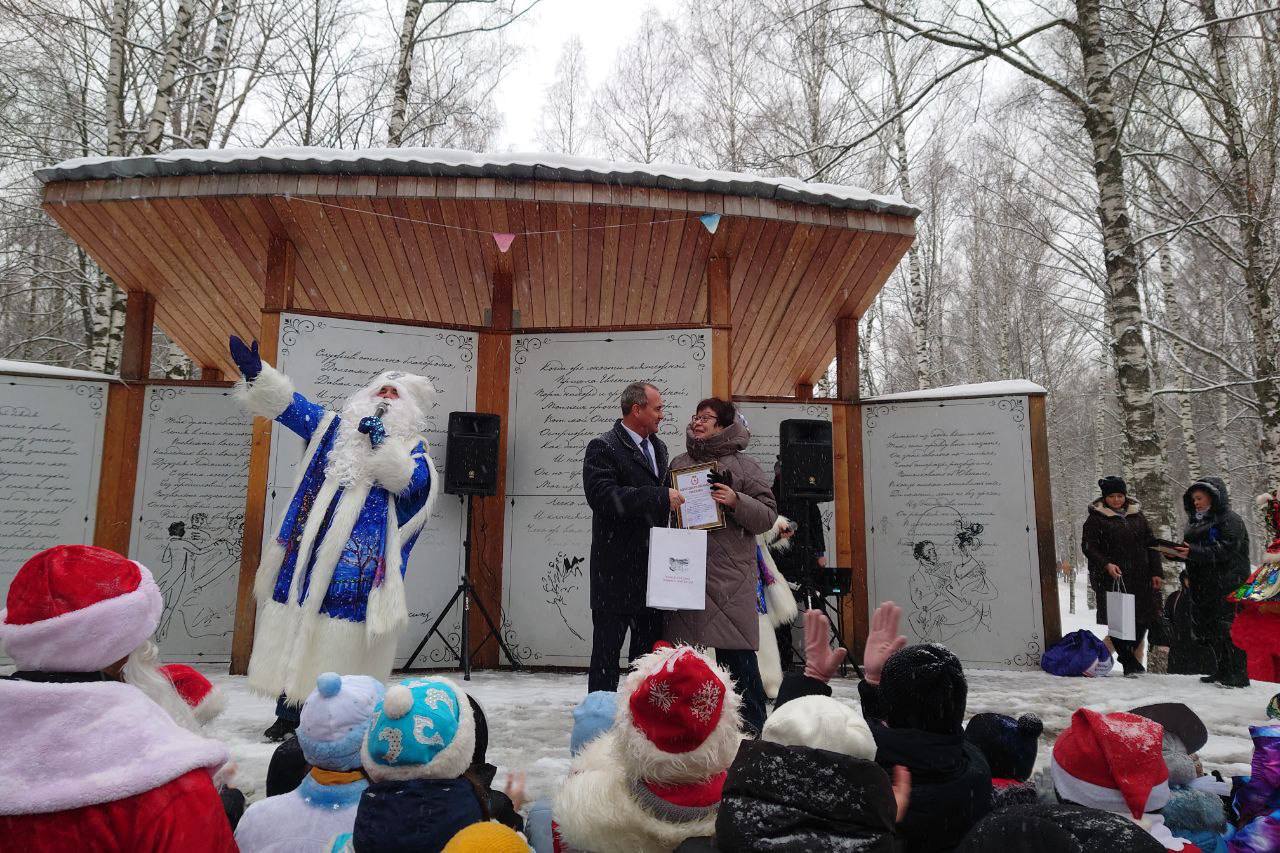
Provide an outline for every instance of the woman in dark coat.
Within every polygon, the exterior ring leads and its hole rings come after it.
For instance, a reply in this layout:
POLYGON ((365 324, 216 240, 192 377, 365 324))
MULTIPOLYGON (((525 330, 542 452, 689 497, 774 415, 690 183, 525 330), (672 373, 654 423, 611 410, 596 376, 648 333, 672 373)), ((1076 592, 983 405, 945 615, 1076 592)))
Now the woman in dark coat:
POLYGON ((747 427, 738 420, 734 404, 714 397, 699 402, 686 436, 687 452, 671 460, 672 471, 713 461, 726 482, 713 485, 713 499, 724 509, 725 527, 708 531, 707 548, 705 610, 679 610, 668 614, 663 636, 670 642, 714 648, 717 661, 729 671, 743 699, 743 723, 757 734, 765 720, 765 695, 757 663, 759 619, 757 588, 756 536, 769 530, 777 519, 776 502, 763 471, 753 459, 743 453, 751 438, 747 427))
POLYGON ((1215 477, 1206 477, 1192 484, 1185 493, 1183 500, 1189 523, 1183 533, 1184 544, 1178 553, 1186 561, 1193 601, 1192 614, 1196 636, 1214 652, 1215 664, 1213 672, 1200 680, 1232 687, 1248 687, 1245 653, 1233 644, 1230 633, 1238 605, 1227 600, 1227 595, 1243 583, 1250 574, 1248 533, 1242 518, 1230 509, 1229 495, 1224 481, 1215 477))
POLYGON ((1161 608, 1162 562, 1158 553, 1148 548, 1154 540, 1149 524, 1137 500, 1127 495, 1127 486, 1122 478, 1111 476, 1098 481, 1102 496, 1089 505, 1087 519, 1083 527, 1081 548, 1088 561, 1089 581, 1097 596, 1097 624, 1108 624, 1106 594, 1121 583, 1124 591, 1134 595, 1136 632, 1134 641, 1111 638, 1126 677, 1136 677, 1146 671, 1134 653, 1149 628, 1159 617, 1161 608))

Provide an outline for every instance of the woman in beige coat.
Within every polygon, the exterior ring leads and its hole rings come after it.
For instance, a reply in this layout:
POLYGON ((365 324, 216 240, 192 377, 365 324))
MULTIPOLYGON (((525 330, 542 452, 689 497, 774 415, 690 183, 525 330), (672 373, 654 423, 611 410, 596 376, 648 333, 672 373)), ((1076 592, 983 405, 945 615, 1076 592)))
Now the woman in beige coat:
POLYGON ((709 531, 705 607, 702 611, 675 611, 667 616, 664 637, 673 642, 713 648, 717 662, 728 669, 743 700, 742 716, 745 726, 758 734, 765 718, 765 696, 756 657, 759 640, 759 598, 756 536, 769 530, 777 519, 776 502, 765 474, 753 459, 743 454, 751 435, 731 402, 711 397, 698 403, 695 415, 686 433, 687 452, 670 461, 672 470, 712 462, 725 482, 712 487, 713 499, 724 508, 725 527, 709 531))

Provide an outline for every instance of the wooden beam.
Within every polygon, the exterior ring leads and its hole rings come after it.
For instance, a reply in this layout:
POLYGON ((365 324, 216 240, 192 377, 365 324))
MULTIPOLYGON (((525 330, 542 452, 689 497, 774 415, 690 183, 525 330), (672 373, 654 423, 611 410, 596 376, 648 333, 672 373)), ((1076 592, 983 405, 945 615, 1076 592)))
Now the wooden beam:
POLYGON ((1054 538, 1054 528, 1047 432, 1046 399, 1043 395, 1028 397, 1031 435, 1032 472, 1042 606, 1042 615, 1045 649, 1061 639, 1061 619, 1059 606, 1054 538))
POLYGON ((120 376, 125 381, 144 380, 149 377, 152 352, 152 338, 155 314, 155 301, 153 296, 145 291, 132 291, 127 294, 126 307, 120 363, 120 376))
POLYGON ((108 392, 107 409, 96 511, 93 544, 127 556, 129 549, 143 410, 146 386, 139 383, 111 383, 108 392))
POLYGON ((731 398, 733 385, 731 372, 733 339, 732 332, 730 278, 730 266, 728 257, 714 256, 709 259, 706 268, 707 309, 708 320, 712 327, 712 394, 726 400, 731 398))
POLYGON ((203 365, 200 369, 200 377, 201 381, 209 381, 218 382, 224 380, 224 375, 222 370, 217 367, 207 365, 203 365))
POLYGON ((842 317, 835 320, 837 378, 837 395, 841 400, 856 401, 860 398, 859 378, 860 374, 858 336, 858 317, 842 317))
POLYGON ((493 279, 490 299, 491 307, 490 327, 496 330, 510 331, 513 326, 513 264, 511 255, 509 251, 497 255, 498 260, 493 279))
POLYGON ((797 382, 794 387, 793 396, 798 400, 810 401, 814 399, 813 394, 813 384, 805 382, 797 382))
MULTIPOLYGON (((862 431, 862 408, 856 405, 848 408, 846 415, 838 419, 842 432, 844 459, 837 462, 837 491, 846 494, 846 500, 838 514, 838 524, 844 524, 845 534, 837 533, 837 541, 846 543, 849 565, 853 570, 852 593, 841 600, 848 636, 846 641, 854 658, 861 661, 869 626, 869 612, 866 551, 865 500, 863 478, 862 431)), ((838 399, 856 403, 859 398, 858 317, 842 317, 835 320, 837 392, 838 399)), ((837 419, 833 409, 833 428, 837 419)))
MULTIPOLYGON (((502 332, 480 334, 477 345, 477 411, 496 414, 501 418, 498 452, 497 493, 492 496, 473 498, 473 521, 470 533, 473 544, 471 574, 478 600, 501 627, 501 611, 505 533, 505 492, 509 401, 510 335, 502 332)), ((486 638, 488 628, 478 607, 469 610, 471 646, 475 665, 483 668, 508 663, 500 658, 495 638, 486 638)))
MULTIPOLYGON (((255 418, 252 431, 241 560, 233 638, 230 672, 235 675, 245 675, 252 650, 256 616, 256 603, 253 595, 254 581, 261 557, 264 530, 271 520, 266 517, 272 422, 264 418, 255 418)), ((280 312, 292 305, 295 273, 293 246, 288 240, 272 238, 268 246, 268 262, 264 277, 264 295, 258 335, 260 355, 265 362, 275 364, 279 346, 280 312)))
POLYGON ((145 384, 150 368, 155 311, 154 297, 143 291, 130 291, 127 296, 120 364, 121 384, 113 383, 108 390, 107 410, 95 521, 94 544, 127 556, 129 548, 138 464, 145 384))
POLYGON ((279 312, 290 310, 293 306, 294 285, 296 278, 296 251, 293 242, 285 237, 271 236, 267 246, 267 259, 265 271, 263 305, 264 311, 279 312))

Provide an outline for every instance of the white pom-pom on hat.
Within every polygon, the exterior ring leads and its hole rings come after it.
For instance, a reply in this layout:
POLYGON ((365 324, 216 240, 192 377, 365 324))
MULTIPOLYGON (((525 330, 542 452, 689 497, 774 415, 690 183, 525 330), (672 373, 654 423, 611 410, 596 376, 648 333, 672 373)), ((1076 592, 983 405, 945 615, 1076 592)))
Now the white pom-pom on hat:
POLYGON ((414 701, 412 693, 409 688, 403 685, 394 685, 388 689, 383 704, 384 713, 391 719, 401 719, 411 710, 414 701))

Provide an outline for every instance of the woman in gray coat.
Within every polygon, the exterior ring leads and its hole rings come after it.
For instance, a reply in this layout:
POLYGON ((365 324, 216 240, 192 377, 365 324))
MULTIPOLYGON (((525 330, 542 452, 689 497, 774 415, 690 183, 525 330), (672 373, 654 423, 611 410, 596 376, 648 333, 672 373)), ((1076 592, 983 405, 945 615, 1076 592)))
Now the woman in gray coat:
POLYGON ((667 616, 664 637, 673 642, 713 648, 718 662, 727 668, 743 697, 743 723, 757 735, 765 720, 765 696, 757 665, 759 597, 756 536, 769 530, 777 519, 776 502, 761 466, 743 453, 751 438, 748 428, 738 419, 735 405, 716 397, 700 401, 686 435, 687 452, 670 461, 672 470, 713 462, 723 482, 712 486, 712 498, 724 508, 725 527, 709 531, 704 611, 675 611, 667 616))

